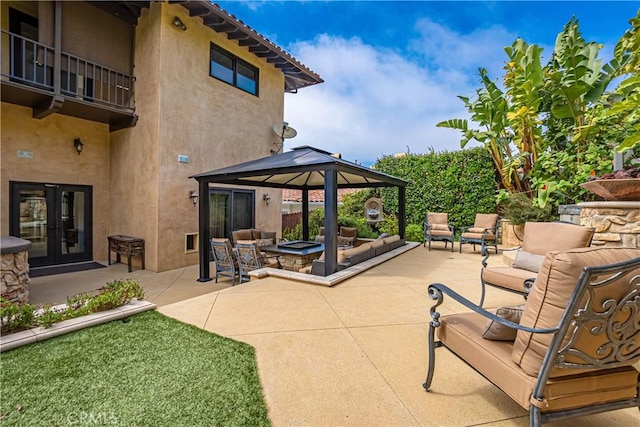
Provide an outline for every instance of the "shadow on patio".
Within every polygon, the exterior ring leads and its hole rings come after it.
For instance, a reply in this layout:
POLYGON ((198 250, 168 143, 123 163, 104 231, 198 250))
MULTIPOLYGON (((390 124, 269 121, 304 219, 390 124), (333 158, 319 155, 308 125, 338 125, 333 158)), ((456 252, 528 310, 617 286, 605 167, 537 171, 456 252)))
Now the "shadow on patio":
MULTIPOLYGON (((274 425, 376 425, 469 426, 473 425, 524 426, 529 424, 528 413, 446 349, 438 349, 437 367, 431 392, 426 393, 422 387, 426 372, 429 308, 432 304, 427 295, 427 285, 434 282, 446 283, 462 294, 477 301, 480 297, 479 273, 481 257, 465 247, 462 254, 445 250, 427 250, 420 246, 331 288, 312 285, 271 277, 231 287, 229 281, 197 283, 197 266, 157 274, 145 271, 126 272, 126 265, 117 265, 104 269, 33 279, 31 289, 33 300, 55 295, 63 285, 71 295, 89 281, 93 290, 108 280, 123 277, 135 277, 143 284, 149 300, 157 304, 161 313, 212 332, 248 343, 255 347, 259 370, 270 417, 274 425)), ((640 425, 638 409, 627 409, 548 425, 565 426, 575 425, 588 426, 640 425)), ((522 304, 521 296, 490 288, 487 293, 485 307, 522 304)), ((456 312, 463 309, 449 300, 442 311, 456 312)), ((489 262, 500 266, 502 256, 492 256, 489 262)))

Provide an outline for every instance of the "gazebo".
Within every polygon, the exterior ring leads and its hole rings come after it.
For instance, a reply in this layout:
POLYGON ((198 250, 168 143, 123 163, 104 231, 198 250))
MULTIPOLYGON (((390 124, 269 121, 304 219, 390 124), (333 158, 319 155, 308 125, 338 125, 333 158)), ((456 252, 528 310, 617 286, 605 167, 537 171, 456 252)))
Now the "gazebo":
POLYGON ((408 183, 403 180, 342 159, 322 150, 307 146, 302 146, 287 152, 195 175, 190 177, 198 181, 199 187, 199 235, 199 281, 204 282, 212 280, 210 276, 209 240, 210 236, 210 213, 209 198, 203 196, 209 194, 209 184, 213 183, 244 186, 297 189, 302 191, 303 240, 309 240, 309 227, 308 190, 324 189, 325 229, 325 277, 338 270, 337 261, 337 188, 348 188, 398 187, 398 223, 400 236, 404 239, 405 227, 405 188, 408 183))

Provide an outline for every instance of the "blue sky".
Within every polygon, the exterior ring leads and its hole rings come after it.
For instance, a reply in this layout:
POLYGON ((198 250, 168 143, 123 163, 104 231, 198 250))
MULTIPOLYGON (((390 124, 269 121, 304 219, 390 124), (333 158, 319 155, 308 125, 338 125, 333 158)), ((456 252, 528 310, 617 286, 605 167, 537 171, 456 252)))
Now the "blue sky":
POLYGON ((220 1, 218 5, 291 54, 322 77, 326 82, 285 96, 285 120, 298 131, 298 137, 285 141, 285 150, 301 145, 309 145, 342 154, 344 159, 370 165, 383 155, 407 152, 449 151, 459 149, 460 134, 456 131, 434 127, 442 120, 469 116, 457 95, 472 96, 479 84, 477 67, 487 68, 492 79, 500 79, 505 58, 504 47, 512 44, 518 36, 542 47, 547 55, 551 52, 557 35, 572 16, 577 17, 584 39, 602 44, 601 59, 608 61, 615 43, 630 26, 628 21, 636 15, 640 1, 492 1, 271 1, 220 1))

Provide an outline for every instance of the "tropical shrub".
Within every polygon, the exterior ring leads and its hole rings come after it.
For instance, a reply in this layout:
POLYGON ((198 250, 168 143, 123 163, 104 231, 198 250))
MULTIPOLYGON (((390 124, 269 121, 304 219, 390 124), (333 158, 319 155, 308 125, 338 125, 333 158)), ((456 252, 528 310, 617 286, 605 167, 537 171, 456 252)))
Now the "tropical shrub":
POLYGON ((578 186, 591 175, 610 172, 614 149, 628 149, 637 146, 640 141, 640 36, 640 12, 630 21, 632 26, 617 43, 612 60, 603 66, 599 54, 601 45, 583 40, 576 18, 572 18, 558 35, 550 60, 545 66, 541 65, 541 48, 518 39, 510 46, 505 48, 507 58, 503 79, 504 93, 484 69, 480 69, 481 88, 477 90, 475 98, 460 97, 471 115, 472 127, 466 120, 454 119, 441 122, 437 126, 457 129, 463 134, 460 143, 463 148, 472 140, 479 141, 490 155, 502 189, 511 192, 526 193, 533 201, 533 205, 544 208, 549 201, 555 209, 560 203, 573 203, 591 196, 578 186), (613 94, 606 91, 611 82, 620 77, 624 79, 613 94))
POLYGON ((407 224, 405 231, 405 240, 413 242, 422 242, 424 237, 423 226, 415 224, 407 224))

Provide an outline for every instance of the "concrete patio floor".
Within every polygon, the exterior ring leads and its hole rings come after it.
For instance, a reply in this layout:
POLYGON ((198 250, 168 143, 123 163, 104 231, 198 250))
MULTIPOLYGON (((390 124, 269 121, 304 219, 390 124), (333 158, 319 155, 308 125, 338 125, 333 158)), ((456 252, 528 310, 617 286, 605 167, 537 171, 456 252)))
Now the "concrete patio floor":
MULTIPOLYGON (((528 413, 475 371, 444 348, 436 350, 437 366, 431 392, 426 393, 421 385, 425 378, 427 355, 426 341, 431 301, 425 292, 429 283, 444 282, 472 300, 479 300, 480 255, 465 246, 462 254, 437 248, 430 251, 421 246, 331 288, 270 277, 231 287, 230 281, 199 283, 197 266, 156 273, 138 270, 128 274, 124 264, 93 270, 31 279, 31 302, 64 302, 66 296, 100 287, 110 279, 136 277, 146 290, 146 299, 155 303, 161 313, 212 332, 252 345, 255 349, 263 390, 273 425, 353 426, 526 426, 529 422, 528 413)), ((640 426, 640 414, 636 408, 548 424, 555 426, 640 426)), ((491 307, 519 304, 523 301, 519 296, 490 288, 484 306, 491 307)), ((442 313, 462 311, 461 306, 445 301, 442 313)), ((490 258, 490 265, 501 265, 502 255, 490 258)))

